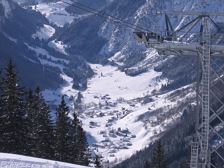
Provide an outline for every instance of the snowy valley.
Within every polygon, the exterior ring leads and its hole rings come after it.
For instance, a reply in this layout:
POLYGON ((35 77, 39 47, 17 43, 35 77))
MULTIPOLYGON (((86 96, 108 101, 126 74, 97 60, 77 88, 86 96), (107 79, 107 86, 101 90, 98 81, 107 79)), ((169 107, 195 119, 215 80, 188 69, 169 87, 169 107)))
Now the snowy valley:
MULTIPOLYGON (((187 103, 194 103, 193 99, 195 95, 193 85, 191 84, 182 87, 174 91, 166 92, 161 92, 160 89, 168 83, 168 79, 161 77, 162 73, 154 71, 154 68, 158 62, 160 56, 154 51, 146 51, 146 57, 134 66, 129 69, 133 71, 138 71, 139 67, 147 68, 146 72, 135 76, 130 76, 117 66, 109 65, 89 64, 94 73, 93 77, 87 81, 87 89, 81 93, 82 97, 78 111, 84 127, 89 137, 90 149, 96 153, 103 156, 104 163, 118 163, 128 158, 139 150, 143 149, 160 137, 163 132, 171 127, 174 122, 180 117, 187 103), (183 90, 182 95, 174 94, 183 90), (174 112, 176 108, 178 111, 174 112)), ((73 79, 62 73, 61 76, 66 82, 62 88, 57 91, 44 90, 44 94, 46 99, 51 103, 58 103, 61 93, 67 95, 67 100, 71 102, 71 109, 79 91, 72 88, 73 84, 73 79)), ((51 23, 61 26, 59 22, 58 10, 63 12, 60 15, 64 16, 64 12, 60 6, 59 10, 57 4, 61 2, 54 3, 41 3, 32 8, 39 11, 47 17, 51 23)), ((119 65, 126 56, 121 52, 117 52, 110 60, 117 63, 119 65)), ((75 20, 83 16, 74 16, 75 20)), ((110 41, 108 44, 113 45, 110 41)), ((71 17, 68 17, 65 21, 71 17)), ((137 43, 133 41, 132 43, 137 43)))
MULTIPOLYGON (((160 55, 154 49, 146 49, 143 44, 138 44, 133 34, 133 30, 129 29, 123 25, 114 23, 108 18, 100 18, 95 15, 71 6, 73 0, 39 0, 35 1, 21 0, 17 4, 11 0, 0 0, 0 9, 4 9, 4 16, 0 15, 0 41, 6 40, 7 45, 1 54, 14 55, 11 51, 14 45, 21 43, 21 47, 15 50, 20 54, 15 59, 16 64, 18 61, 20 72, 33 82, 23 82, 28 86, 32 87, 34 83, 41 83, 44 97, 53 108, 60 102, 61 95, 65 95, 71 109, 77 113, 87 134, 90 151, 103 157, 104 164, 110 166, 120 163, 152 144, 168 131, 182 118, 184 113, 189 111, 189 106, 195 107, 195 99, 196 59, 192 57, 184 58, 180 57, 160 55), (22 13, 19 21, 26 27, 27 14, 23 11, 28 11, 33 14, 29 21, 33 31, 24 32, 26 38, 22 38, 9 27, 16 26, 10 21, 11 17, 16 20, 16 15, 13 11, 22 13), (37 77, 28 74, 28 70, 33 70, 37 77), (33 23, 34 17, 39 18, 33 23)), ((160 31, 160 27, 165 25, 159 16, 154 16, 152 11, 162 8, 172 10, 191 11, 203 9, 199 1, 190 0, 185 4, 180 0, 167 1, 139 0, 122 1, 118 0, 104 0, 100 2, 85 0, 87 4, 93 8, 120 18, 125 21, 151 29, 160 31), (156 27, 153 23, 158 23, 156 27)), ((83 168, 80 166, 66 165, 52 161, 38 160, 21 156, 19 161, 15 155, 0 154, 0 163, 9 159, 18 162, 22 161, 26 164, 46 163, 53 167, 57 165, 68 168, 83 168)), ((223 10, 222 0, 215 0, 215 6, 208 2, 205 8, 223 10)), ((179 17, 174 18, 177 27, 184 24, 189 17, 179 17)), ((0 57, 0 65, 7 60, 7 56, 0 57)))

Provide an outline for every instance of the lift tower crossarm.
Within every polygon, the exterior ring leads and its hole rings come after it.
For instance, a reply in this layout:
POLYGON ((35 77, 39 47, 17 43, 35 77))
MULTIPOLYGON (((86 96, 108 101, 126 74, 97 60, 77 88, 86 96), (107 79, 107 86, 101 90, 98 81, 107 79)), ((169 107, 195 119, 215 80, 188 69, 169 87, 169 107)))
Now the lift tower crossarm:
POLYGON ((213 16, 211 17, 216 16, 224 16, 224 13, 222 12, 195 12, 189 11, 191 12, 186 11, 182 12, 183 11, 171 11, 173 12, 167 11, 157 11, 156 14, 161 15, 168 14, 166 15, 173 16, 179 16, 177 15, 182 16, 213 16))
MULTIPOLYGON (((173 54, 169 52, 172 51, 189 51, 185 54, 188 55, 193 55, 197 56, 198 54, 198 50, 201 46, 200 44, 196 43, 189 43, 177 42, 165 41, 165 39, 162 43, 158 42, 152 43, 148 40, 147 33, 143 32, 136 32, 135 34, 136 38, 138 41, 143 43, 149 48, 155 48, 155 49, 164 51, 169 54, 173 54)), ((217 56, 224 57, 224 46, 218 45, 210 45, 211 53, 212 53, 211 56, 217 56)))

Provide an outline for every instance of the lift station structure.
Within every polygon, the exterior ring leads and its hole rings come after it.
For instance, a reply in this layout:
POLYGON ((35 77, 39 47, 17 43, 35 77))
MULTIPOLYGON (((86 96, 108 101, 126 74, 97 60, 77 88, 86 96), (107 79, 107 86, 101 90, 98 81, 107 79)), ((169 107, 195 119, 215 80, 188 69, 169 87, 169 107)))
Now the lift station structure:
MULTIPOLYGON (((224 28, 217 23, 212 18, 217 16, 224 17, 224 13, 188 12, 175 12, 169 13, 167 12, 159 13, 165 15, 165 30, 163 35, 153 32, 135 32, 136 39, 140 42, 145 44, 149 48, 157 49, 159 54, 181 56, 183 55, 188 56, 196 56, 200 61, 198 69, 199 79, 197 83, 197 107, 198 105, 196 131, 192 139, 190 163, 190 168, 217 168, 211 161, 211 156, 215 155, 224 163, 224 139, 223 135, 224 121, 224 102, 210 89, 213 84, 211 76, 211 59, 218 57, 224 57, 224 45, 218 45, 217 40, 224 35, 224 28), (175 30, 170 18, 171 15, 184 15, 190 16, 191 20, 175 30), (219 107, 215 108, 210 104, 211 96, 215 97, 221 104, 219 107), (214 134, 219 140, 215 143, 211 143, 214 134), (214 40, 217 42, 213 44, 214 40), (198 29, 196 33, 194 31, 198 29)), ((215 80, 220 80, 224 83, 223 77, 216 73, 217 77, 215 80)))

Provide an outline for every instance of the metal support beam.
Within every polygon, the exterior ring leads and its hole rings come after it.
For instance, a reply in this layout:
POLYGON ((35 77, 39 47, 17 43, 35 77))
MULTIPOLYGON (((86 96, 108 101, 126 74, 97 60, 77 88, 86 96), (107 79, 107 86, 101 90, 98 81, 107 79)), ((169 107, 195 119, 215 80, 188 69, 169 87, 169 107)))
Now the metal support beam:
MULTIPOLYGON (((145 43, 146 47, 153 48, 157 49, 158 53, 161 53, 167 55, 197 56, 200 60, 200 68, 197 73, 200 73, 200 77, 198 81, 197 94, 198 115, 197 130, 197 136, 196 140, 192 144, 191 153, 191 157, 190 168, 205 168, 216 167, 211 162, 211 154, 216 153, 223 159, 223 156, 219 154, 218 149, 224 145, 224 140, 219 132, 213 129, 215 118, 219 120, 218 125, 219 127, 220 123, 224 126, 224 121, 220 116, 224 111, 224 104, 221 99, 220 95, 216 95, 216 93, 211 90, 211 84, 215 87, 216 82, 210 83, 211 77, 211 57, 224 57, 224 45, 219 45, 211 44, 211 36, 209 28, 209 24, 215 26, 219 30, 221 29, 211 17, 212 16, 224 16, 224 13, 213 13, 191 12, 173 12, 170 14, 178 15, 185 15, 196 16, 194 19, 177 29, 171 34, 169 33, 172 31, 171 27, 171 23, 168 16, 165 15, 167 37, 161 36, 156 42, 156 38, 154 36, 146 38, 145 32, 138 32, 137 37, 139 42, 145 43), (180 42, 187 37, 198 24, 200 22, 201 24, 201 29, 199 33, 200 39, 198 43, 180 42), (216 148, 210 151, 209 139, 210 133, 210 127, 216 135, 220 138, 222 142, 216 146, 216 148), (220 107, 215 111, 210 105, 210 96, 213 96, 217 102, 221 103, 221 107, 220 107), (184 30, 188 30, 178 38, 178 34, 184 30), (173 39, 177 39, 177 41, 173 41, 173 39), (210 116, 210 112, 214 113, 210 116)), ((224 85, 224 81, 222 78, 217 72, 212 69, 217 76, 217 80, 221 80, 224 85)), ((167 12, 163 14, 169 14, 169 12, 167 12)), ((215 127, 217 126, 215 123, 215 127)))
POLYGON ((195 26, 196 25, 201 21, 201 18, 198 19, 192 23, 192 24, 189 28, 186 33, 179 38, 178 41, 182 41, 189 33, 195 26))
POLYGON ((219 152, 215 151, 215 152, 219 157, 220 158, 221 158, 224 163, 224 157, 222 155, 221 156, 219 152))
POLYGON ((210 107, 210 81, 210 52, 210 36, 208 26, 208 18, 203 18, 203 25, 204 27, 202 35, 203 44, 201 48, 202 52, 201 56, 202 62, 202 74, 201 85, 202 99, 201 106, 202 104, 201 121, 201 128, 199 134, 199 138, 201 146, 199 156, 199 158, 202 164, 202 168, 207 168, 208 164, 208 154, 209 144, 208 140, 209 134, 209 127, 210 107))
MULTIPOLYGON (((223 112, 224 112, 224 105, 223 105, 215 112, 218 116, 219 115, 223 112)), ((214 115, 210 116, 210 123, 216 119, 216 117, 217 116, 214 115)))
POLYGON ((192 24, 196 22, 201 19, 201 16, 199 16, 197 17, 191 21, 180 28, 176 30, 175 30, 173 34, 175 34, 181 31, 182 30, 183 30, 192 24))
POLYGON ((189 16, 224 16, 224 13, 222 12, 198 12, 188 11, 190 12, 186 11, 185 12, 181 11, 171 11, 173 12, 167 11, 158 11, 157 14, 161 14, 162 15, 166 14, 172 16, 186 16, 184 15, 189 16))

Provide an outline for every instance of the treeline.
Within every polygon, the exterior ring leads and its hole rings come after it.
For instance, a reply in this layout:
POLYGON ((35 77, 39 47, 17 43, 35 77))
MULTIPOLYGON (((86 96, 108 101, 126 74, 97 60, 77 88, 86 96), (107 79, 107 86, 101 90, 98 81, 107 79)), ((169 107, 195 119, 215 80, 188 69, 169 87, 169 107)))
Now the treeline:
POLYGON ((159 142, 156 142, 156 144, 153 150, 152 158, 146 161, 145 160, 144 167, 145 168, 165 168, 169 167, 166 165, 168 165, 166 160, 166 156, 164 151, 163 146, 161 143, 161 141, 157 141, 159 142))
POLYGON ((84 165, 89 165, 88 150, 88 146, 85 134, 81 123, 74 112, 72 120, 68 115, 70 112, 63 96, 56 110, 56 118, 53 122, 49 106, 45 101, 38 86, 35 90, 27 90, 20 86, 16 69, 11 60, 0 75, 0 152, 19 154, 43 158, 84 165))

